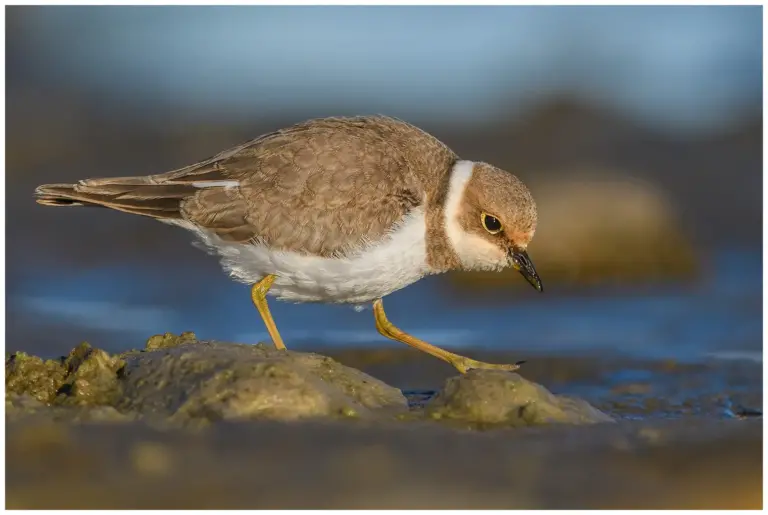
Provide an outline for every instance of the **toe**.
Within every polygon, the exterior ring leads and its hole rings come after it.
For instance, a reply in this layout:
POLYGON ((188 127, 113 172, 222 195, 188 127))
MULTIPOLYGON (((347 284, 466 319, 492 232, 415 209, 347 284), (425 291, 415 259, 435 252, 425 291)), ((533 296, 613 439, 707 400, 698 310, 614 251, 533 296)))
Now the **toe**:
POLYGON ((513 364, 490 364, 466 358, 457 362, 453 363, 455 367, 460 373, 464 374, 470 370, 474 369, 497 370, 513 371, 519 369, 522 362, 518 362, 513 364))

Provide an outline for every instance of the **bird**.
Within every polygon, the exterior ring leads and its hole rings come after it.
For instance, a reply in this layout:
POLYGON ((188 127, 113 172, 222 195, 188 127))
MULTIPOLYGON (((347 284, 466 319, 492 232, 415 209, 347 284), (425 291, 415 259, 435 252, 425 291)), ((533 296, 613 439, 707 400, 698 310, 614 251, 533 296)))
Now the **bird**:
POLYGON ((444 350, 399 329, 387 318, 382 298, 427 276, 454 271, 498 271, 512 266, 538 291, 543 291, 542 282, 526 250, 536 230, 537 208, 529 189, 513 174, 484 162, 463 159, 431 134, 403 120, 385 115, 314 118, 268 133, 189 166, 156 175, 85 179, 73 184, 43 184, 35 189, 36 202, 45 206, 80 206, 101 207, 152 218, 193 232, 196 244, 215 256, 233 280, 250 285, 252 301, 277 349, 287 349, 268 307, 268 296, 284 301, 365 305, 372 303, 376 329, 383 336, 408 345, 452 364, 461 374, 473 369, 517 370, 521 363, 486 363, 444 350))

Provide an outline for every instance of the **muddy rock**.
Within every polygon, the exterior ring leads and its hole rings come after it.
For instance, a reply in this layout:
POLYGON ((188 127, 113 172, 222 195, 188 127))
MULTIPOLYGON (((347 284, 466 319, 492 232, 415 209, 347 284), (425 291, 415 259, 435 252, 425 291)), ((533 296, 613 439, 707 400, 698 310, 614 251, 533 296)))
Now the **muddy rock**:
POLYGON ((541 385, 529 381, 517 374, 503 371, 473 370, 464 375, 453 377, 447 380, 442 390, 426 407, 427 413, 433 418, 439 419, 444 418, 485 425, 526 426, 558 423, 577 424, 589 424, 603 422, 613 422, 612 418, 580 399, 554 395, 541 385))
POLYGON ((86 343, 76 346, 66 357, 48 361, 19 352, 6 358, 6 407, 9 418, 18 419, 27 416, 47 416, 54 419, 76 421, 124 421, 143 418, 159 421, 181 422, 250 419, 292 420, 317 417, 348 418, 365 418, 390 411, 394 414, 407 410, 407 401, 399 390, 363 373, 320 355, 277 350, 265 345, 248 345, 198 341, 193 333, 183 333, 179 336, 168 333, 149 338, 144 350, 132 350, 115 357, 86 343))
POLYGON ((225 419, 262 419, 291 420, 315 417, 364 417, 381 408, 404 410, 407 406, 406 399, 399 390, 361 372, 319 355, 278 350, 267 346, 204 342, 191 343, 185 339, 182 344, 174 346, 160 346, 152 350, 127 356, 121 379, 124 395, 118 407, 123 410, 166 416, 178 421, 194 419, 220 420, 225 419))
POLYGON ((43 360, 36 356, 31 356, 21 352, 10 355, 6 360, 6 394, 27 395, 42 403, 48 404, 109 405, 116 401, 120 394, 120 390, 117 376, 124 363, 120 358, 112 357, 102 350, 94 348, 84 342, 73 349, 68 356, 55 360, 43 360))
POLYGON ((44 404, 28 394, 20 394, 8 393, 6 397, 6 421, 10 422, 23 421, 27 423, 37 421, 41 423, 58 422, 124 423, 139 419, 135 413, 124 413, 111 406, 79 404, 44 404))
POLYGON ((168 333, 151 337, 143 350, 132 350, 114 357, 83 342, 60 360, 45 360, 19 352, 6 359, 6 408, 10 418, 18 419, 28 415, 75 421, 127 421, 141 419, 162 424, 196 425, 225 420, 246 420, 359 419, 380 422, 399 420, 461 421, 478 427, 499 425, 509 427, 558 423, 583 424, 612 420, 583 400, 552 394, 542 386, 507 372, 477 371, 449 379, 439 395, 411 405, 401 391, 359 370, 343 365, 331 358, 312 353, 278 350, 269 344, 250 345, 197 340, 193 333, 183 333, 179 336, 168 333))
POLYGON ((160 334, 152 336, 147 341, 145 347, 146 350, 154 350, 164 348, 173 347, 187 343, 196 343, 197 339, 195 333, 191 332, 184 332, 179 335, 175 335, 168 332, 161 335, 160 334))
POLYGON ((66 373, 62 365, 62 360, 48 360, 44 361, 39 357, 29 355, 23 352, 17 352, 7 357, 5 367, 6 394, 24 395, 41 403, 49 403, 54 400, 60 387, 63 383, 66 373))
POLYGON ((64 402, 68 402, 81 405, 110 405, 117 401, 121 394, 118 378, 119 373, 124 365, 124 361, 118 357, 111 356, 106 352, 100 349, 96 349, 87 344, 82 344, 73 350, 64 362, 63 366, 67 372, 67 376, 59 391, 60 395, 65 395, 64 402))

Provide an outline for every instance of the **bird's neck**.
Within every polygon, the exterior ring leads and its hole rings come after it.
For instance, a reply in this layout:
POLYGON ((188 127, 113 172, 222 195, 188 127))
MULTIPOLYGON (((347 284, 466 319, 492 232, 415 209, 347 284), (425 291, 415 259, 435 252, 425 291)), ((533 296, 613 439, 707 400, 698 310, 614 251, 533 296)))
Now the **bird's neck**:
POLYGON ((463 195, 467 184, 472 174, 474 162, 457 160, 444 168, 444 173, 434 189, 427 193, 426 228, 427 264, 434 273, 441 273, 462 268, 462 261, 456 245, 461 236, 456 232, 462 230, 458 225, 458 213, 463 195))

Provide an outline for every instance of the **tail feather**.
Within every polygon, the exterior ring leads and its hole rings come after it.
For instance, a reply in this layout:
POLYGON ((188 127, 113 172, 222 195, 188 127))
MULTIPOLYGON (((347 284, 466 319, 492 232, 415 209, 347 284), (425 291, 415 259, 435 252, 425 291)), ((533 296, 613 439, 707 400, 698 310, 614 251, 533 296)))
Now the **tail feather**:
POLYGON ((93 186, 89 184, 76 185, 77 192, 81 194, 100 195, 113 197, 117 200, 129 200, 134 199, 139 200, 166 199, 182 199, 194 194, 196 190, 192 187, 182 187, 174 185, 145 185, 107 184, 99 186, 93 186))
POLYGON ((207 161, 162 174, 145 176, 108 178, 98 178, 82 180, 75 184, 48 184, 39 186, 35 191, 36 203, 49 206, 89 206, 104 207, 131 213, 162 219, 181 219, 181 204, 184 199, 194 196, 201 188, 209 189, 236 186, 238 181, 226 175, 214 157, 207 161))
POLYGON ((34 191, 37 203, 49 206, 89 206, 104 207, 135 214, 158 218, 173 219, 180 218, 181 201, 195 193, 195 188, 190 185, 165 185, 135 184, 117 182, 121 179, 111 179, 116 182, 99 181, 82 181, 77 184, 55 184, 41 185, 34 191))
POLYGON ((35 189, 35 195, 37 203, 44 205, 55 206, 81 206, 86 204, 75 199, 72 195, 74 192, 74 185, 68 184, 49 184, 40 186, 35 189))

